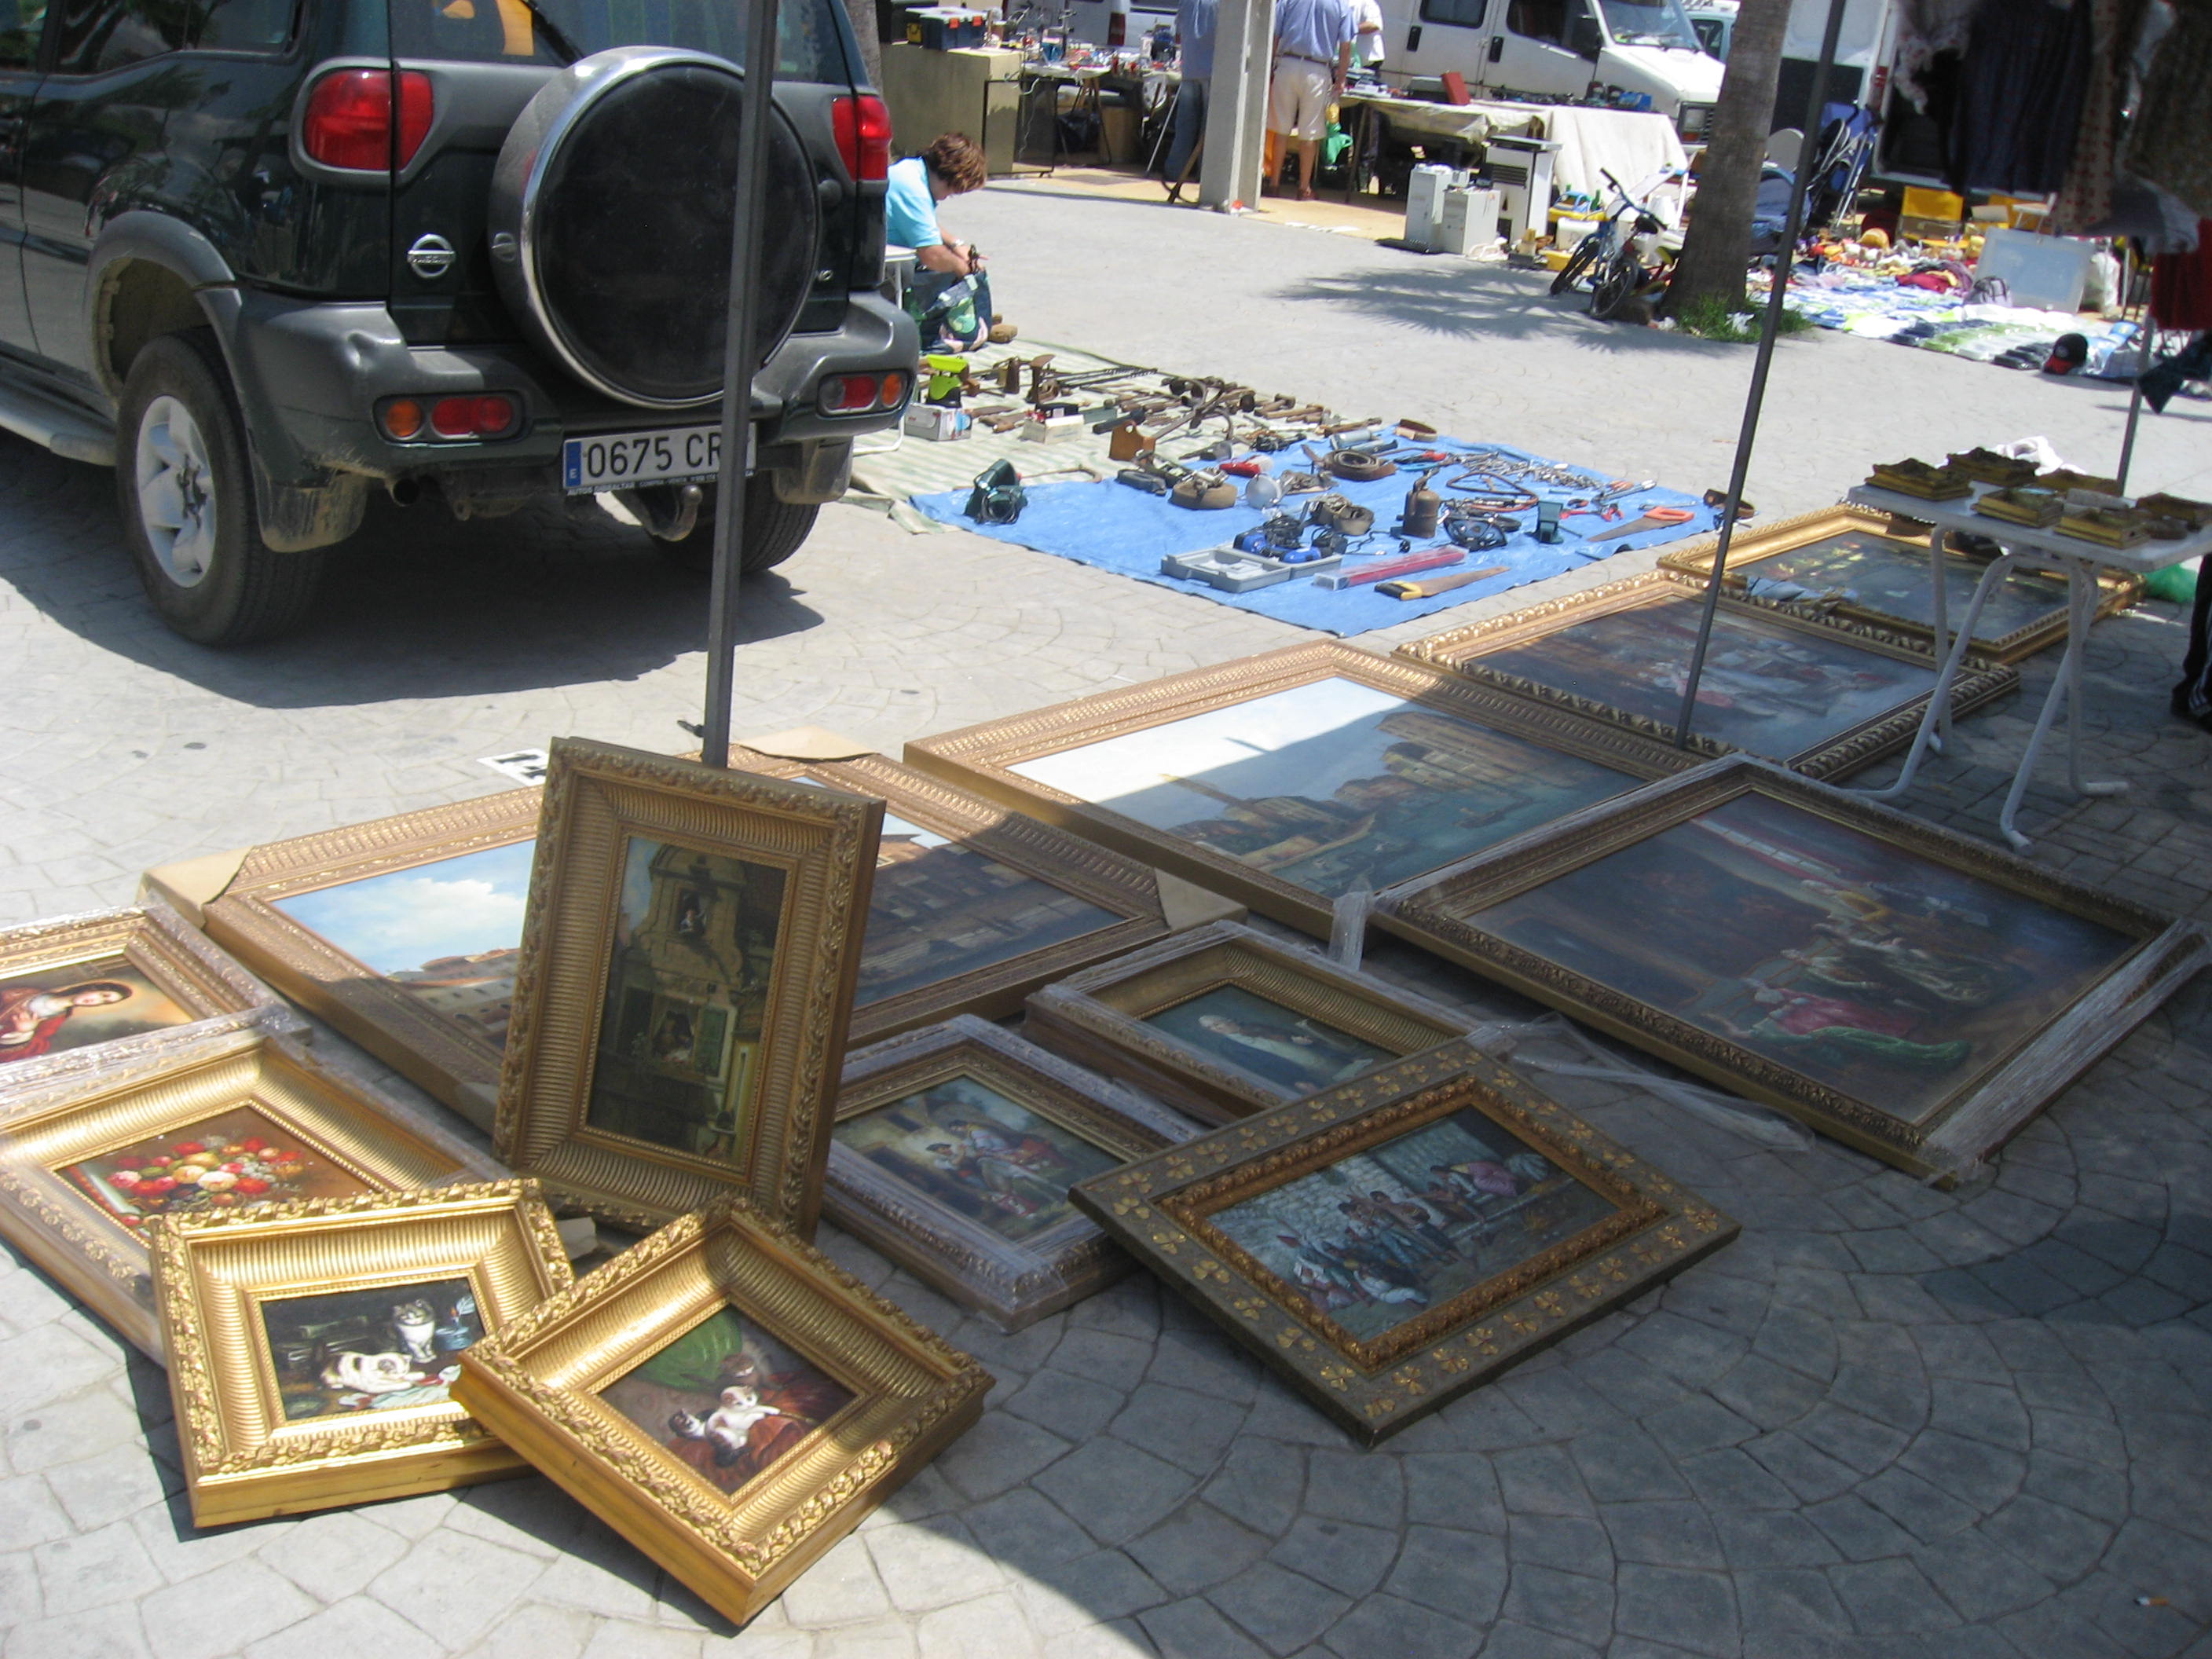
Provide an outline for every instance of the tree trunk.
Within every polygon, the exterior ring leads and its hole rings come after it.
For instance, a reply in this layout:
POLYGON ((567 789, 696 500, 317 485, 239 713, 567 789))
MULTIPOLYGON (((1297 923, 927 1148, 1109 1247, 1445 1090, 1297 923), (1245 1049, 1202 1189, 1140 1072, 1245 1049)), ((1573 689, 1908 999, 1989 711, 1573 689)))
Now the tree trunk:
POLYGON ((1731 311, 1745 309, 1746 275, 1750 258, 1751 226, 1774 109, 1783 52, 1791 8, 1790 0, 1741 0, 1684 243, 1662 310, 1670 315, 1707 296, 1721 299, 1731 311))
POLYGON ((880 92, 883 85, 881 49, 874 0, 843 0, 844 8, 857 36, 864 65, 864 78, 871 87, 880 92))

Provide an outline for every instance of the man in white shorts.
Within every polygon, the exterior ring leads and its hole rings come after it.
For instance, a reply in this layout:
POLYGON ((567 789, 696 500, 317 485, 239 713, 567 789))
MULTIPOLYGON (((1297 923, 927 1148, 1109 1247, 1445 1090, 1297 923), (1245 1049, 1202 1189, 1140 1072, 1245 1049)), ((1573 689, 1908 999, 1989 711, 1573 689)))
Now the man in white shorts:
POLYGON ((1279 0, 1275 14, 1274 51, 1267 125, 1267 182, 1271 185, 1279 176, 1284 146, 1295 140, 1299 164, 1299 201, 1313 200, 1312 177, 1330 102, 1346 84, 1356 28, 1352 0, 1279 0))

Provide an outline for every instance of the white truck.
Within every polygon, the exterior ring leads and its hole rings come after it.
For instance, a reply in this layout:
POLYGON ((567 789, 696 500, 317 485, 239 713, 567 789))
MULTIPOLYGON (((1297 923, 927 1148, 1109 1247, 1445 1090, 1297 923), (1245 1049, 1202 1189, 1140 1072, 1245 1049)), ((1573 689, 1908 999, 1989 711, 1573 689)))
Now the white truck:
POLYGON ((1704 52, 1680 0, 1381 0, 1385 22, 1385 77, 1391 82, 1457 71, 1477 96, 1506 98, 1519 94, 1578 100, 1593 90, 1646 94, 1653 109, 1673 118, 1686 141, 1701 139, 1717 98, 1724 66, 1704 52))

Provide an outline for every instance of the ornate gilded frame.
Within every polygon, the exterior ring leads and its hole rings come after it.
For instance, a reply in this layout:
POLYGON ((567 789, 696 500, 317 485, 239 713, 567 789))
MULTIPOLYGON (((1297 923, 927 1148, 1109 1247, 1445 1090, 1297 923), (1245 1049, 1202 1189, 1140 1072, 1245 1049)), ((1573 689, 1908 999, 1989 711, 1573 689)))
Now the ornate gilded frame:
POLYGON ((994 1379, 971 1359, 860 1284, 784 1226, 732 1196, 662 1229, 491 1339, 464 1351, 454 1394, 466 1410, 722 1614, 740 1625, 751 1618, 918 1468, 975 1420, 994 1379), (726 1497, 599 1396, 600 1390, 725 1307, 733 1308, 851 1391, 854 1399, 759 1475, 726 1497))
POLYGON ((1371 1445, 1661 1282, 1735 1237, 1738 1224, 1566 1111, 1467 1042, 1430 1049, 1076 1187, 1073 1198, 1145 1265, 1196 1304, 1354 1437, 1371 1445), (1509 1271, 1494 1275, 1367 1342, 1358 1341, 1210 1222, 1219 1211, 1462 1109, 1496 1121, 1613 1206, 1610 1215, 1509 1271))
POLYGON ((501 1177, 507 1172, 463 1140, 362 1079, 336 1072, 289 1041, 246 1031, 169 1053, 137 1068, 61 1082, 16 1104, 0 1127, 0 1231, 59 1284, 156 1363, 166 1363, 146 1243, 83 1194, 61 1171, 70 1165, 162 1133, 180 1132, 221 1112, 250 1106, 373 1192, 400 1192, 501 1177))
POLYGON ((1744 757, 1723 762, 1578 815, 1382 897, 1407 938, 1441 955, 1748 1097, 1774 1105, 1823 1133, 1922 1176, 1951 1180, 2014 1133, 2060 1089, 2121 1040, 2212 956, 2197 928, 2069 879, 2014 854, 1744 757), (1488 906, 1534 888, 1738 797, 1753 793, 1856 829, 1909 853, 2114 929, 2139 941, 2136 948, 2041 1030, 1938 1103, 1914 1124, 1486 932, 1469 919, 1488 906))
MULTIPOLYGON (((1671 744, 1673 724, 1621 710, 1596 699, 1562 691, 1523 676, 1484 667, 1482 658, 1492 651, 1522 645, 1595 617, 1634 610, 1653 600, 1692 598, 1678 578, 1654 571, 1540 601, 1498 618, 1454 628, 1398 647, 1405 659, 1459 674, 1475 683, 1565 708, 1671 744)), ((1796 754, 1769 757, 1810 777, 1838 778, 1908 744, 1916 732, 1930 694, 1924 691, 1796 754)), ((1924 633, 1917 641, 1881 628, 1838 620, 1817 621, 1777 606, 1750 605, 1729 598, 1722 607, 1736 623, 1815 636, 1928 669, 1931 693, 1937 668, 1924 633)), ((2018 687, 2016 671, 1970 655, 1954 682, 1950 701, 1954 714, 1965 714, 2018 687)), ((1693 743, 1703 757, 1740 752, 1734 746, 1693 732, 1693 743)))
MULTIPOLYGON (((832 1139, 824 1197, 826 1217, 963 1306, 976 1310, 1009 1334, 1084 1298, 1121 1276, 1132 1264, 1090 1219, 1079 1214, 1029 1240, 1011 1243, 843 1143, 832 1139)), ((1196 1135, 1198 1127, 1149 1101, 975 1016, 961 1017, 854 1052, 848 1058, 836 1108, 841 1123, 954 1077, 969 1076, 1123 1162, 1196 1135)))
MULTIPOLYGON (((1886 630, 1925 651, 1933 647, 1933 626, 1846 599, 1788 601, 1763 599, 1744 592, 1746 576, 1756 575, 1759 562, 1832 537, 1856 532, 1890 542, 1920 562, 1923 576, 1932 581, 1926 526, 1913 534, 1899 534, 1890 515, 1840 504, 1760 526, 1740 527, 1731 543, 1723 591, 1736 602, 1818 621, 1839 618, 1886 630)), ((2067 610, 2063 598, 2044 617, 2000 635, 1977 635, 1976 653, 2009 666, 2063 639, 2067 627, 2067 610)), ((1711 535, 1682 545, 1663 555, 1658 568, 1703 590, 1717 553, 1719 538, 1711 535)), ((2142 580, 2134 574, 2100 566, 2095 571, 2101 589, 2096 615, 2106 616, 2125 610, 2141 598, 2142 580)), ((1960 570, 1978 576, 1989 561, 1951 551, 1960 570)), ((1954 601, 1948 612, 1954 623, 1964 616, 1964 605, 1954 601)), ((1992 520, 1993 535, 2002 527, 1992 520)))
POLYGON ((0 929, 0 981, 45 971, 84 978, 99 978, 102 964, 122 960, 194 1017, 189 1023, 0 1064, 0 1104, 55 1081, 135 1065, 232 1031, 251 1029, 271 1035, 305 1033, 307 1024, 271 990, 163 903, 151 900, 137 907, 83 913, 0 929))
POLYGON ((1024 1034, 1079 1062, 1121 1079, 1211 1126, 1220 1126, 1316 1091, 1291 1089, 1218 1059, 1148 1022, 1147 1017, 1223 986, 1241 988, 1388 1050, 1395 1059, 1464 1036, 1470 1023, 1441 1006, 1330 962, 1318 953, 1235 924, 1224 923, 1197 929, 1075 975, 1033 994, 1026 1007, 1024 1034))
POLYGON ((510 1182, 314 1201, 161 1221, 149 1228, 158 1310, 168 1345, 170 1383, 194 1525, 204 1528, 431 1491, 526 1472, 528 1464, 450 1402, 287 1421, 262 1304, 307 1294, 405 1287, 435 1279, 466 1279, 489 1337, 574 1283, 559 1236, 533 1182, 510 1182))
MULTIPOLYGON (((882 799, 890 811, 986 858, 1111 913, 1113 925, 854 1008, 848 1036, 855 1048, 964 1012, 994 1019, 1016 1012, 1028 992, 1061 975, 1161 938, 1171 930, 1163 908, 1157 872, 1150 866, 876 754, 840 762, 793 761, 732 746, 731 765, 772 777, 810 779, 822 785, 882 799)), ((869 956, 865 939, 860 954, 864 970, 869 956)))
POLYGON ((488 1132, 492 1128, 501 1054, 500 1044, 441 1012, 301 923, 278 906, 280 900, 532 839, 537 833, 542 790, 532 787, 509 791, 249 848, 223 891, 201 906, 205 932, 296 1002, 488 1132))
POLYGON ((553 744, 499 1095, 494 1145, 515 1172, 541 1179, 551 1201, 642 1232, 737 1188, 765 1212, 810 1235, 818 1210, 833 1099, 844 1048, 883 808, 876 799, 566 738, 553 744), (593 1127, 586 1121, 620 902, 624 845, 633 832, 678 848, 782 870, 783 896, 759 1044, 760 1066, 730 1159, 708 1158, 593 1127))
POLYGON ((1297 928, 1327 937, 1333 908, 1324 896, 1237 859, 1027 779, 1011 769, 1021 763, 1236 705, 1321 680, 1338 678, 1392 694, 1431 710, 1619 770, 1638 781, 1670 775, 1718 749, 1677 750, 1673 745, 1560 708, 1477 685, 1447 672, 1334 641, 1304 644, 1093 696, 905 744, 907 763, 1165 869, 1297 928))

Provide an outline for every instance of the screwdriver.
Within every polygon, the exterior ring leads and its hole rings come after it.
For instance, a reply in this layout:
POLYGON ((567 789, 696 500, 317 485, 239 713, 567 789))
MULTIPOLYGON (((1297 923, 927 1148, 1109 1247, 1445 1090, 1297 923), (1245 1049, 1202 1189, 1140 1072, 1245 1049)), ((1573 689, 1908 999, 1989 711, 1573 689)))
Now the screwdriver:
POLYGON ((1378 585, 1377 592, 1401 600, 1428 597, 1485 580, 1509 571, 1510 566, 1499 565, 1473 571, 1425 579, 1418 581, 1401 580, 1385 581, 1378 585))

